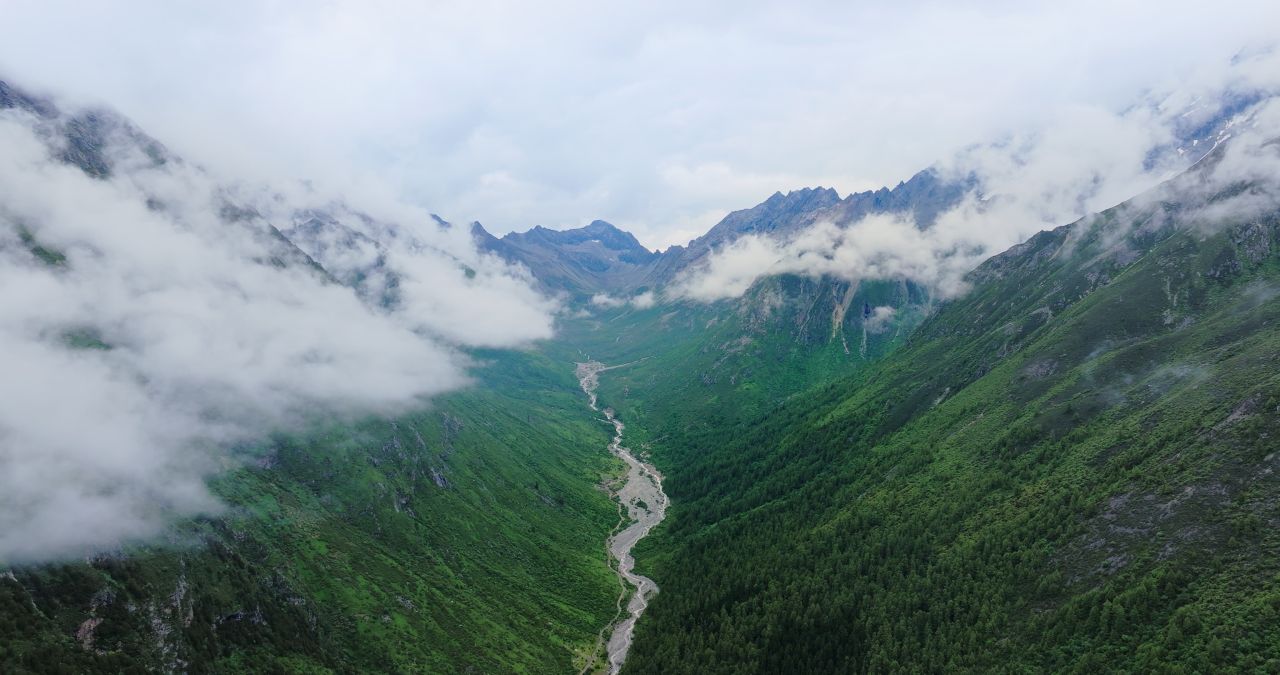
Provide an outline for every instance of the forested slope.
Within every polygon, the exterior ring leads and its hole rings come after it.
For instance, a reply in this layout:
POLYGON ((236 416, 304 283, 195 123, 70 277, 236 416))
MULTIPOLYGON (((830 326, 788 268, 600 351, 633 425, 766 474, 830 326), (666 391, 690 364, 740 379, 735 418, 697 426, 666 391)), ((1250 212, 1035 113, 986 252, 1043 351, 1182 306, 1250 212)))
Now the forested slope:
POLYGON ((258 460, 219 479, 214 487, 230 506, 228 514, 182 525, 155 548, 116 551, 83 562, 15 568, 0 575, 0 670, 7 672, 465 672, 565 672, 576 669, 614 613, 618 584, 604 560, 603 542, 617 519, 616 510, 598 484, 616 466, 604 451, 608 430, 591 417, 569 367, 530 353, 482 353, 481 385, 440 399, 432 407, 396 418, 331 424, 313 435, 282 437, 255 452, 258 460))
POLYGON ((1248 189, 1238 186, 1195 203, 1181 203, 1169 190, 1037 237, 990 261, 972 275, 973 290, 931 316, 900 350, 854 374, 796 397, 748 422, 715 426, 677 417, 648 431, 673 504, 666 524, 637 556, 663 590, 639 627, 628 672, 816 672, 909 670, 1088 671, 1099 668, 1201 672, 1216 666, 1249 670, 1280 668, 1280 593, 1277 588, 1280 507, 1280 445, 1280 220, 1272 213, 1202 222, 1199 209, 1248 189))
POLYGON ((670 427, 716 429, 753 420, 804 389, 860 370, 902 344, 928 312, 932 301, 924 288, 904 280, 866 280, 854 283, 829 278, 817 279, 788 275, 762 279, 744 298, 708 304, 688 301, 642 309, 626 308, 564 323, 561 338, 545 346, 548 352, 566 360, 591 358, 626 367, 609 371, 599 386, 605 401, 635 426, 628 432, 637 443, 652 442, 651 432, 670 427))
MULTIPOLYGON (((55 326, 30 341, 55 350, 69 364, 141 353, 147 343, 121 327, 165 334, 190 316, 212 316, 191 362, 176 358, 143 375, 109 358, 112 376, 163 392, 139 407, 159 418, 184 407, 169 400, 223 387, 236 405, 225 409, 197 397, 185 405, 226 426, 227 434, 192 435, 191 445, 218 445, 210 486, 223 509, 175 511, 143 483, 73 481, 79 473, 101 471, 88 457, 128 454, 145 434, 113 446, 107 423, 78 416, 75 397, 52 397, 50 419, 86 430, 81 454, 60 455, 3 424, 5 467, 50 494, 92 499, 136 492, 172 524, 158 536, 107 538, 121 543, 78 560, 48 552, 0 559, 0 672, 563 672, 581 669, 616 610, 618 582, 604 560, 604 543, 618 516, 601 482, 621 467, 605 450, 611 433, 588 409, 569 362, 551 360, 534 349, 490 350, 467 345, 503 345, 504 340, 451 340, 448 349, 470 378, 458 392, 428 397, 413 393, 440 389, 396 391, 394 378, 378 378, 368 390, 378 405, 340 406, 347 383, 386 364, 386 373, 421 374, 426 351, 405 359, 376 327, 406 299, 414 270, 431 272, 437 285, 456 275, 455 295, 464 295, 485 276, 445 249, 415 241, 412 250, 433 252, 432 258, 392 264, 397 237, 443 231, 434 223, 382 224, 339 203, 270 220, 120 116, 107 110, 68 110, 0 82, 0 118, 32 162, 12 174, 63 186, 25 218, 11 205, 20 195, 6 194, 0 208, 0 247, 12 298, 35 304, 40 288, 74 285, 95 264, 125 260, 89 287, 137 277, 146 291, 122 292, 121 304, 133 310, 158 294, 170 299, 161 310, 108 321, 91 311, 96 301, 47 301, 55 326), (341 364, 353 352, 377 357, 326 371, 313 394, 296 400, 287 381, 311 367, 341 364), (166 391, 153 379, 207 367, 232 371, 166 391), (222 379, 252 379, 260 370, 283 374, 260 399, 222 379), (63 462, 58 482, 12 459, 15 451, 63 462), (205 236, 186 260, 164 247, 194 232, 205 236), (348 330, 348 349, 316 346, 306 338, 348 330), (244 313, 278 322, 258 336, 243 330, 244 313), (47 214, 82 202, 97 211, 89 224, 79 211, 59 220, 47 214), (282 287, 293 294, 268 310, 250 303, 282 287), (192 284, 185 274, 206 264, 230 270, 192 284), (159 273, 125 255, 155 249, 159 273), (86 242, 53 225, 115 235, 86 242), (279 399, 284 413, 258 425, 256 414, 279 399), (253 354, 233 367, 218 359, 240 348, 253 354), (328 298, 313 315, 289 313, 318 297, 328 298), (206 289, 217 288, 245 302, 222 303, 206 289), (285 354, 302 344, 300 359, 285 354)), ((15 390, 84 386, 86 381, 40 373, 41 382, 19 368, 15 390)), ((145 452, 125 475, 173 476, 157 459, 189 456, 145 452)), ((93 514, 112 526, 137 514, 100 498, 93 514)), ((35 507, 5 494, 10 523, 35 507)), ((518 283, 503 285, 488 300, 521 292, 518 283)), ((121 418, 140 413, 126 403, 112 410, 121 418)), ((185 419, 162 419, 167 428, 195 424, 185 419)), ((412 322, 415 343, 431 331, 412 322)), ((186 445, 167 438, 166 450, 186 445)))

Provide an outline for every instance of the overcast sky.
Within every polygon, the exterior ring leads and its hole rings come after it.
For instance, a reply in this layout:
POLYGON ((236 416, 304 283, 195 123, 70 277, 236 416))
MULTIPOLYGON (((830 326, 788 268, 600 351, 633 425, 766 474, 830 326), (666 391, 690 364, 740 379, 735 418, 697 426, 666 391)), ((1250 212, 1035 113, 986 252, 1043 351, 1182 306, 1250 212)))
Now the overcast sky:
POLYGON ((107 102, 182 154, 228 175, 255 179, 310 178, 352 190, 384 190, 454 221, 480 220, 497 233, 534 226, 570 227, 601 217, 633 231, 650 247, 685 242, 734 209, 751 206, 776 191, 821 184, 846 192, 892 184, 971 143, 1034 129, 1068 107, 1122 109, 1148 89, 1168 89, 1240 51, 1271 44, 1280 32, 1280 3, 1274 0, 879 3, 634 3, 531 3, 261 2, 75 2, 64 0, 0 0, 0 77, 78 102, 107 102))

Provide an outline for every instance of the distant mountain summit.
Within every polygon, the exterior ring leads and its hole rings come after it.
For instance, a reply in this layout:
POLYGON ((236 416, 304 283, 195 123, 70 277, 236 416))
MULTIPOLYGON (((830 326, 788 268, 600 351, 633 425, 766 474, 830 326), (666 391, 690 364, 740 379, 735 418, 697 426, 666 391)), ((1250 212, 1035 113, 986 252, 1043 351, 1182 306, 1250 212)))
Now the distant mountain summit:
POLYGON ((832 188, 817 187, 813 188, 804 188, 786 193, 776 192, 763 202, 751 208, 732 212, 701 237, 690 243, 689 251, 698 251, 717 248, 747 234, 771 234, 790 230, 810 219, 806 216, 824 211, 840 202, 839 194, 832 188))
MULTIPOLYGON (((953 174, 929 167, 894 186, 854 193, 842 198, 835 189, 820 186, 775 193, 756 206, 731 212, 706 233, 683 246, 673 246, 659 253, 646 249, 629 233, 599 219, 584 227, 560 232, 541 227, 496 238, 477 223, 471 228, 478 244, 511 262, 525 265, 546 290, 581 302, 600 293, 621 296, 661 288, 677 280, 683 271, 704 264, 710 256, 748 235, 787 241, 814 225, 826 222, 846 227, 872 215, 890 215, 909 220, 922 230, 934 227, 940 216, 970 197, 985 197, 988 188, 976 174, 953 174)), ((1251 117, 1258 104, 1272 95, 1271 91, 1226 91, 1219 100, 1195 101, 1177 115, 1168 142, 1152 149, 1144 161, 1145 167, 1194 165, 1253 121, 1251 117)), ((1155 100, 1142 103, 1156 112, 1162 104, 1155 100)))
POLYGON ((596 220, 584 227, 558 231, 539 226, 525 232, 508 234, 501 238, 493 236, 478 223, 472 223, 471 231, 477 245, 510 261, 524 264, 547 289, 556 292, 566 292, 576 297, 588 297, 600 292, 613 293, 622 292, 644 284, 648 274, 662 254, 646 249, 632 234, 601 220, 596 220))
POLYGON ((478 223, 472 224, 472 234, 480 248, 497 254, 511 262, 525 265, 546 289, 553 293, 566 293, 575 300, 584 300, 598 294, 630 294, 670 284, 681 272, 704 261, 711 254, 750 234, 786 239, 819 222, 851 223, 872 214, 889 213, 912 217, 923 227, 931 226, 940 213, 958 204, 977 184, 974 179, 954 180, 942 177, 935 169, 927 169, 892 188, 854 193, 842 199, 835 189, 822 186, 775 193, 754 207, 731 212, 705 234, 682 246, 673 246, 662 252, 649 251, 631 234, 599 219, 582 228, 559 231, 540 227, 495 238, 478 223))
POLYGON ((714 250, 746 234, 787 236, 823 220, 839 223, 851 223, 873 214, 892 214, 912 217, 922 228, 934 225, 939 214, 957 205, 966 194, 977 186, 977 179, 970 177, 956 179, 944 177, 935 169, 930 168, 919 172, 896 187, 853 193, 842 199, 834 189, 821 187, 800 189, 786 193, 778 192, 753 208, 732 212, 706 234, 690 243, 689 250, 697 256, 708 250, 714 250))

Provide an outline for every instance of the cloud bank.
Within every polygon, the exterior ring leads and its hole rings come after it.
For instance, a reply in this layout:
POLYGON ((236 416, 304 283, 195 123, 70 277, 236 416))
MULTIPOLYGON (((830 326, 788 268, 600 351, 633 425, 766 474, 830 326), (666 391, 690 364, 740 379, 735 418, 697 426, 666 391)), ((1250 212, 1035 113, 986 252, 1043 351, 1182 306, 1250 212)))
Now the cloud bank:
POLYGON ((1214 169, 1214 186, 1226 185, 1229 172, 1256 165, 1267 153, 1248 161, 1270 134, 1280 134, 1273 100, 1265 100, 1237 114, 1224 114, 1223 105, 1241 92, 1280 94, 1280 52, 1262 52, 1193 74, 1180 90, 1161 95, 1149 94, 1146 99, 1118 113, 1095 107, 1064 108, 1042 127, 992 143, 968 147, 936 166, 944 178, 976 177, 977 187, 956 207, 940 215, 934 225, 924 228, 907 216, 873 215, 854 223, 825 221, 781 239, 757 235, 743 236, 682 276, 668 294, 707 302, 742 295, 759 277, 778 274, 830 275, 851 280, 866 278, 907 278, 927 286, 939 299, 965 292, 964 276, 987 258, 1029 238, 1036 232, 1069 223, 1148 191, 1186 169, 1216 142, 1227 141, 1228 159, 1214 169), (1203 138, 1186 138, 1214 119, 1221 121, 1203 138))
POLYGON ((1078 0, 1074 2, 766 2, 714 0, 696 4, 663 0, 624 6, 576 1, 429 3, 358 0, 288 3, 234 0, 196 5, 165 0, 135 0, 124 5, 83 0, 5 0, 0 72, 111 103, 184 154, 234 175, 303 176, 346 187, 373 176, 394 186, 395 194, 459 222, 481 221, 495 234, 534 226, 577 227, 599 217, 634 232, 649 247, 686 242, 731 210, 759 201, 774 191, 826 184, 847 193, 891 184, 977 140, 1038 126, 1065 107, 1123 108, 1142 88, 1175 85, 1200 64, 1218 62, 1259 41, 1275 41, 1280 5, 1272 0, 1129 2, 1078 0))
POLYGON ((654 291, 645 291, 629 297, 620 298, 604 293, 599 293, 591 297, 590 304, 603 309, 610 309, 629 306, 638 309, 647 309, 652 307, 658 302, 654 291))
POLYGON ((174 157, 158 163, 127 137, 109 139, 111 176, 101 180, 55 158, 64 152, 66 117, 49 121, 13 108, 0 115, 0 346, 6 369, 0 381, 0 565, 76 556, 156 536, 174 518, 219 511, 204 481, 239 461, 232 448, 254 443, 269 431, 295 429, 310 421, 399 411, 467 382, 465 345, 507 346, 551 335, 553 306, 504 263, 476 252, 466 234, 438 226, 423 213, 390 203, 373 204, 372 216, 332 207, 334 201, 298 188, 284 194, 231 186, 174 157), (320 270, 278 233, 295 229, 323 207, 339 217, 301 241, 328 270, 320 270), (333 280, 362 270, 371 275, 355 288, 333 280))

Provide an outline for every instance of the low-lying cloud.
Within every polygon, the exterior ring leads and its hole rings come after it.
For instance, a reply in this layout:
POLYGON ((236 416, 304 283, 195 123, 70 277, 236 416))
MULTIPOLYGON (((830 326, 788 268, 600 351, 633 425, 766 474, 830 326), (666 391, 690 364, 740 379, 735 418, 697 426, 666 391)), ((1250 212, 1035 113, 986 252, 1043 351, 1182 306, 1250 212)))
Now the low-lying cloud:
POLYGON ((465 231, 436 225, 423 213, 387 202, 364 215, 300 187, 287 194, 229 187, 175 157, 159 164, 127 140, 109 145, 113 174, 102 180, 60 160, 58 124, 17 109, 0 111, 0 347, 7 369, 0 381, 0 563, 17 563, 83 555, 155 536, 177 517, 217 512, 221 506, 205 487, 208 476, 238 463, 230 448, 253 443, 269 431, 296 429, 308 421, 398 412, 468 382, 463 346, 508 346, 551 335, 554 306, 533 290, 519 271, 476 251, 465 231), (297 228, 322 209, 339 217, 307 238, 297 228), (278 234, 290 231, 327 271, 317 269, 278 234))
MULTIPOLYGON (((1226 158, 1213 170, 1211 182, 1220 187, 1235 179, 1231 173, 1261 177, 1273 153, 1261 148, 1264 141, 1280 132, 1275 103, 1266 101, 1226 121, 1213 137, 1186 139, 1187 132, 1221 115, 1227 92, 1280 93, 1280 54, 1268 52, 1241 58, 1226 68, 1196 74, 1181 91, 1148 100, 1117 114, 1098 108, 1063 109, 1053 121, 1036 130, 967 149, 935 167, 944 178, 976 177, 976 188, 957 206, 939 216, 933 226, 921 227, 909 216, 873 215, 856 222, 822 222, 781 239, 751 234, 736 240, 684 275, 669 291, 670 296, 709 301, 740 296, 760 277, 778 274, 830 275, 851 280, 867 278, 907 278, 925 285, 940 299, 965 292, 965 275, 987 258, 1029 238, 1032 234, 1096 213, 1149 190, 1186 169, 1217 142, 1227 141, 1226 158)), ((1237 214, 1249 198, 1261 203, 1255 209, 1272 203, 1270 193, 1256 188, 1217 209, 1237 214)))
POLYGON ((645 291, 629 297, 618 297, 603 293, 598 293, 590 298, 590 302, 593 306, 605 309, 611 309, 629 306, 638 309, 647 309, 656 305, 657 299, 653 291, 645 291))
POLYGON ((1065 104, 1124 105, 1137 89, 1185 80, 1187 66, 1225 59, 1244 46, 1275 40, 1280 8, 1274 0, 1009 2, 1005 0, 873 2, 681 2, 607 3, 555 0, 540 3, 226 0, 193 6, 168 0, 132 0, 126 5, 84 0, 4 0, 0 71, 112 103, 185 153, 243 175, 326 177, 345 188, 355 176, 373 174, 411 200, 462 223, 478 219, 497 235, 531 226, 577 227, 600 217, 633 232, 649 248, 688 242, 726 213, 780 189, 826 184, 845 192, 878 188, 973 142, 1029 126, 1065 104))

